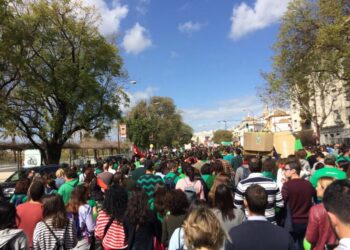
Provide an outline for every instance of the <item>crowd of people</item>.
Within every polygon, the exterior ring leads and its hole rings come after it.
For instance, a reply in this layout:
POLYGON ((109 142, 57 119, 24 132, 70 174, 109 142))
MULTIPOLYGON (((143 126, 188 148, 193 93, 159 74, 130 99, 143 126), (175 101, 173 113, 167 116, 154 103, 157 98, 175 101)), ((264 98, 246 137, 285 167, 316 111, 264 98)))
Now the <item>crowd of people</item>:
POLYGON ((0 204, 0 249, 92 249, 169 250, 186 249, 193 250, 248 249, 317 249, 350 249, 350 149, 338 144, 332 147, 314 147, 298 150, 295 154, 282 159, 277 155, 243 155, 240 147, 208 148, 200 146, 184 152, 171 151, 160 154, 148 154, 145 158, 136 155, 132 158, 119 161, 99 162, 95 167, 89 164, 58 169, 54 176, 31 173, 16 183, 15 193, 10 200, 1 199, 0 204))

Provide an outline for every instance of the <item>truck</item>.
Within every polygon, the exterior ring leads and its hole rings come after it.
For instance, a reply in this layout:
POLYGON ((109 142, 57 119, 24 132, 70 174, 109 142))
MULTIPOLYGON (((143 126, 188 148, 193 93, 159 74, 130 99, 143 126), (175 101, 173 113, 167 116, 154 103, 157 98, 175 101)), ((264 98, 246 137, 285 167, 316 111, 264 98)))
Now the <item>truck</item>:
POLYGON ((41 154, 39 150, 35 149, 29 149, 31 150, 26 150, 24 151, 24 155, 23 168, 29 168, 41 166, 41 154))

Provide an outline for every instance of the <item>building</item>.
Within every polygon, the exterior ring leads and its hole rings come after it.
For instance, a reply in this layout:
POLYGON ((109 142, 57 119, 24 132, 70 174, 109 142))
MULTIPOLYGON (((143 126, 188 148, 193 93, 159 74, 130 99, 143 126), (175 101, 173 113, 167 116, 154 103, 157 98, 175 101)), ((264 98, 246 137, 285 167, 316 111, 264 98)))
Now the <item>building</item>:
POLYGON ((266 125, 266 123, 264 119, 262 118, 257 118, 249 116, 248 116, 236 126, 233 129, 233 133, 234 141, 239 141, 244 147, 244 133, 249 132, 259 132, 264 130, 266 125))
MULTIPOLYGON (((342 81, 338 81, 326 86, 330 86, 326 93, 325 97, 323 99, 318 92, 314 97, 310 99, 309 104, 314 115, 314 119, 317 118, 319 122, 322 121, 322 117, 326 118, 320 130, 320 139, 319 137, 320 144, 327 144, 344 143, 350 146, 350 90, 342 81)), ((316 136, 317 127, 312 122, 302 117, 301 108, 295 103, 291 103, 292 128, 294 132, 296 132, 307 129, 313 129, 316 136)))
POLYGON ((266 130, 274 133, 277 132, 282 132, 291 131, 292 129, 292 118, 290 114, 283 110, 278 109, 270 113, 265 112, 264 117, 266 121, 266 130))
POLYGON ((200 144, 204 144, 206 145, 213 137, 214 131, 212 130, 208 130, 210 131, 203 131, 195 132, 193 135, 191 140, 195 143, 200 144))

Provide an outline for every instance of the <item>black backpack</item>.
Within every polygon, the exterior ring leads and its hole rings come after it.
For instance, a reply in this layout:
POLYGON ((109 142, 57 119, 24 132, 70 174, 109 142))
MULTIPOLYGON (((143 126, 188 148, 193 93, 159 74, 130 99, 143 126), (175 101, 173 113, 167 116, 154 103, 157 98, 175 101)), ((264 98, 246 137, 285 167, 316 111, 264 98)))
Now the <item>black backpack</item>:
POLYGON ((176 185, 175 182, 176 177, 177 179, 177 175, 175 175, 175 176, 171 178, 169 177, 165 178, 167 177, 164 178, 165 186, 166 186, 168 190, 174 190, 176 185))
MULTIPOLYGON (((57 237, 49 226, 45 221, 44 223, 50 232, 54 237, 56 241, 55 245, 53 249, 54 250, 66 250, 64 239, 65 238, 59 238, 57 237)), ((67 228, 69 223, 68 222, 64 230, 64 236, 67 235, 66 234, 67 228)))

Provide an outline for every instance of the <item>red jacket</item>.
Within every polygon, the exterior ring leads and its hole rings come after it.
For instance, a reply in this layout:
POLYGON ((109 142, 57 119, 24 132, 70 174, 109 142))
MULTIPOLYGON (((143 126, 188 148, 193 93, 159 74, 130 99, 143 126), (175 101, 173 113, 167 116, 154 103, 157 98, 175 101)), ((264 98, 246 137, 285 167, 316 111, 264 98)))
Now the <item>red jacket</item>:
POLYGON ((306 240, 310 242, 312 246, 312 249, 321 250, 325 249, 325 244, 335 244, 337 240, 336 236, 332 229, 328 219, 327 213, 322 203, 311 207, 309 215, 309 219, 306 234, 305 236, 306 240))

